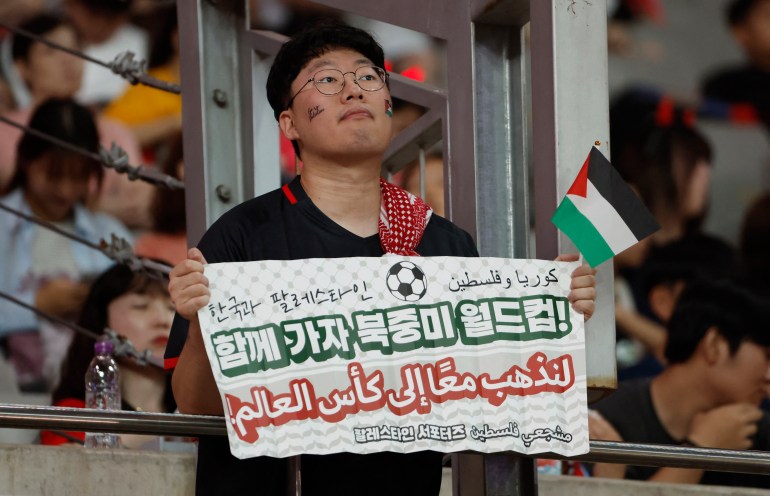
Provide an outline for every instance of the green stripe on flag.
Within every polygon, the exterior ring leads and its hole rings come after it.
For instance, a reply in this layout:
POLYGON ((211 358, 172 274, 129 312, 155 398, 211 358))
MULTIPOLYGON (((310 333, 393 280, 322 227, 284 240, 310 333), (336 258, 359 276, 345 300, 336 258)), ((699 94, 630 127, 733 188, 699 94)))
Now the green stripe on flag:
POLYGON ((598 231, 588 219, 578 210, 570 199, 565 196, 552 218, 552 222, 575 244, 591 267, 595 267, 605 261, 613 257, 614 253, 598 231))

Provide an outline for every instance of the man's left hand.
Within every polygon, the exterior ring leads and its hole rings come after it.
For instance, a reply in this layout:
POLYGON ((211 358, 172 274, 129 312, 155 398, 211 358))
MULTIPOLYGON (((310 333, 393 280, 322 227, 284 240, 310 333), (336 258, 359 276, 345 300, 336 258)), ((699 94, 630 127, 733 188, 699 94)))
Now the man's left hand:
MULTIPOLYGON (((593 314, 595 309, 596 291, 596 281, 595 276, 597 271, 586 264, 583 265, 574 270, 571 276, 570 292, 568 298, 573 308, 583 315, 586 322, 593 314)), ((578 254, 562 254, 557 257, 556 261, 574 262, 578 260, 578 254)))

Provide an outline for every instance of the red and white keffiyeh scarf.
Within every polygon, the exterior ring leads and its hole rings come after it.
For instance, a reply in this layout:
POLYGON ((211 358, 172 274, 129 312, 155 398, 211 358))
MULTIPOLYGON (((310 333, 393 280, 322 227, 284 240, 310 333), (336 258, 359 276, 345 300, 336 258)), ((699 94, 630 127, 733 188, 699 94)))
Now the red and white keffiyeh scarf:
POLYGON ((379 231, 380 243, 385 253, 407 256, 420 256, 415 250, 421 240, 426 226, 433 212, 431 208, 421 199, 401 188, 387 182, 380 177, 381 199, 381 205, 379 223, 379 231))

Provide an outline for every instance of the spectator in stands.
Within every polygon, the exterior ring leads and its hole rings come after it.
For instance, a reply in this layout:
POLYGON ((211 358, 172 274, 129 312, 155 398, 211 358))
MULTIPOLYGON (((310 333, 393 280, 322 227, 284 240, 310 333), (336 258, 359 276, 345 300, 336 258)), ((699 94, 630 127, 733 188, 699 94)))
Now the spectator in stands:
MULTIPOLYGON (((174 310, 164 281, 150 276, 142 272, 135 272, 123 265, 113 265, 95 280, 84 304, 78 323, 82 327, 101 336, 107 327, 129 340, 140 353, 150 349, 156 362, 160 363, 168 337, 174 310)), ((124 410, 171 413, 176 409, 167 374, 157 366, 137 364, 133 358, 118 357, 121 379, 120 388, 124 410)), ((60 380, 53 392, 52 405, 80 408, 85 407, 85 392, 84 379, 89 364, 94 355, 94 338, 78 333, 73 339, 61 368, 60 380)), ((63 434, 43 430, 41 434, 41 443, 52 445, 85 439, 84 432, 70 432, 63 434)), ((129 447, 139 447, 158 438, 152 436, 132 435, 121 435, 123 445, 129 447)))
POLYGON ((746 62, 739 66, 721 69, 706 77, 702 85, 702 93, 704 97, 734 104, 750 104, 765 126, 770 129, 770 59, 770 0, 733 0, 729 5, 727 11, 727 20, 733 35, 746 56, 746 62))
POLYGON ((644 24, 652 23, 660 25, 666 24, 666 8, 661 0, 608 0, 607 5, 608 20, 607 27, 608 51, 610 56, 633 58, 647 62, 660 61, 665 55, 665 48, 661 42, 653 38, 635 36, 638 27, 644 28, 644 24))
POLYGON ((719 238, 704 234, 691 234, 661 246, 653 248, 640 268, 638 280, 639 304, 633 309, 616 306, 616 320, 618 331, 623 334, 618 344, 629 338, 641 344, 645 353, 632 363, 619 364, 618 377, 623 380, 639 377, 649 377, 657 374, 665 362, 664 354, 667 338, 665 328, 671 317, 679 297, 689 284, 698 279, 734 276, 738 273, 737 255, 734 248, 719 238))
MULTIPOLYGON (((592 439, 743 450, 748 449, 770 451, 770 417, 758 407, 770 388, 770 317, 766 305, 740 284, 726 281, 701 281, 690 285, 681 295, 668 326, 669 338, 664 352, 669 366, 655 378, 622 383, 616 392, 594 405, 597 412, 588 417, 592 439)), ((770 487, 770 477, 693 469, 644 467, 596 464, 595 475, 679 483, 770 487)))
MULTIPOLYGON (((312 26, 285 43, 275 58, 267 82, 268 98, 282 133, 292 141, 304 164, 302 175, 280 189, 245 202, 220 217, 204 235, 198 249, 190 249, 189 258, 172 269, 169 287, 179 315, 189 320, 189 327, 183 324, 172 331, 165 359, 177 363, 172 383, 182 413, 223 414, 223 407, 205 351, 197 311, 208 303, 209 291, 203 271, 205 263, 245 261, 365 256, 380 257, 386 253, 419 254, 426 256, 478 256, 472 237, 442 217, 431 213, 422 201, 380 178, 383 156, 392 135, 391 107, 382 49, 367 32, 355 28, 336 26, 312 26), (396 197, 411 205, 410 209, 395 208, 396 197), (391 237, 390 232, 398 230, 403 225, 403 235, 391 237)), ((441 453, 425 451, 407 454, 379 453, 363 456, 347 453, 302 456, 302 494, 437 495, 441 478, 441 453)), ((261 495, 285 495, 287 460, 262 456, 241 460, 231 456, 226 438, 201 437, 198 454, 197 494, 242 494, 252 491, 257 479, 261 495)), ((587 317, 594 311, 594 272, 585 265, 573 272, 570 302, 587 317)))
MULTIPOLYGON (((106 107, 103 114, 129 126, 144 149, 150 148, 167 141, 182 130, 182 104, 180 95, 140 84, 131 86, 120 96, 106 107)), ((155 15, 163 18, 163 22, 156 28, 149 61, 148 75, 160 80, 178 84, 180 80, 179 65, 179 42, 176 9, 171 8, 155 12, 155 15)))
MULTIPOLYGON (((170 264, 175 265, 185 259, 187 254, 185 199, 185 190, 169 190, 165 188, 157 188, 154 193, 151 208, 153 220, 153 229, 143 234, 137 239, 134 249, 137 255, 160 260, 170 264)), ((184 180, 183 146, 182 135, 178 134, 172 141, 168 154, 160 168, 163 173, 181 180, 184 180)))
MULTIPOLYGON (((135 60, 147 60, 149 52, 149 41, 145 31, 129 23, 133 0, 64 0, 65 13, 71 20, 83 42, 85 54, 105 62, 112 62, 118 54, 128 51, 133 52, 135 60)), ((128 87, 128 82, 108 69, 94 64, 88 64, 85 68, 83 83, 76 99, 83 104, 99 108, 107 104, 120 95, 128 87)))
MULTIPOLYGON (((5 211, 0 211, 0 252, 6 258, 0 266, 0 290, 53 316, 68 319, 77 317, 87 292, 87 279, 105 269, 112 262, 105 255, 54 232, 5 211)), ((6 206, 49 223, 94 243, 110 238, 114 233, 130 241, 131 235, 120 222, 106 214, 92 213, 87 207, 90 184, 100 182, 104 171, 99 163, 81 154, 57 146, 30 133, 26 133, 19 142, 15 175, 10 184, 10 192, 0 200, 6 206)), ((20 385, 39 388, 48 378, 46 372, 57 371, 60 360, 69 343, 71 332, 42 324, 29 310, 3 299, 0 303, 0 336, 5 337, 5 351, 16 368, 20 385)), ((89 110, 70 100, 49 100, 38 107, 30 121, 31 128, 72 144, 89 152, 96 152, 99 138, 95 123, 89 110)))
MULTIPOLYGON (((36 106, 50 98, 69 98, 79 89, 82 77, 83 65, 82 59, 22 36, 13 36, 11 49, 16 69, 29 91, 33 104, 5 114, 7 118, 23 124, 27 123, 32 112, 36 106)), ((31 19, 19 27, 29 32, 70 49, 79 49, 79 41, 73 27, 54 15, 42 14, 31 19)), ((21 136, 22 131, 1 122, 0 137, 4 141, 0 147, 0 188, 5 188, 14 172, 16 145, 21 136)))
MULTIPOLYGON (((18 108, 3 115, 8 119, 26 126, 36 107, 49 98, 72 98, 81 86, 84 63, 82 59, 22 36, 14 36, 12 50, 16 67, 32 98, 31 105, 18 108)), ((118 218, 131 228, 150 226, 149 205, 152 186, 138 181, 132 181, 112 169, 105 173, 100 195, 94 199, 93 206, 118 218)), ((44 14, 28 20, 21 28, 70 49, 81 49, 80 41, 72 25, 55 16, 44 14)), ((142 163, 138 144, 128 128, 114 120, 100 117, 96 121, 102 146, 109 148, 114 141, 127 152, 130 162, 135 165, 142 163)), ((14 172, 16 147, 22 133, 19 129, 0 121, 0 192, 7 190, 8 183, 14 172)))
MULTIPOLYGON (((618 258, 616 286, 622 297, 617 300, 616 312, 619 376, 623 378, 652 375, 659 371, 665 337, 662 318, 649 310, 649 290, 643 287, 641 269, 642 261, 648 256, 640 250, 669 245, 675 246, 682 237, 698 234, 707 212, 707 202, 711 170, 711 148, 704 136, 693 127, 694 114, 687 109, 677 106, 671 100, 656 93, 632 87, 623 92, 613 100, 610 111, 610 133, 612 141, 612 162, 623 178, 632 186, 663 227, 641 244, 632 248, 631 252, 618 258)), ((660 254, 675 253, 665 248, 660 254)), ((684 246, 690 246, 690 241, 685 241, 684 246)))
POLYGON ((677 239, 686 233, 698 231, 707 213, 711 171, 711 146, 705 137, 694 126, 694 115, 689 109, 678 107, 668 98, 632 90, 624 93, 614 100, 611 109, 612 162, 624 179, 634 187, 662 228, 652 236, 653 244, 658 245, 677 239))

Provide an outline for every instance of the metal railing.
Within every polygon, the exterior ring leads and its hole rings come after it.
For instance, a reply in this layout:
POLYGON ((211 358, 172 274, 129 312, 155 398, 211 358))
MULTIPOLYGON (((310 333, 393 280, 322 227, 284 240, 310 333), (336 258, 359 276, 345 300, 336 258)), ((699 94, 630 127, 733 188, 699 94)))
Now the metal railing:
MULTIPOLYGON (((107 411, 86 409, 0 404, 0 428, 40 429, 185 436, 192 437, 204 435, 227 435, 224 417, 195 415, 151 413, 126 411, 107 411)), ((746 451, 601 441, 591 441, 589 453, 569 458, 575 461, 689 468, 699 468, 707 470, 762 474, 770 474, 770 452, 746 451)), ((552 453, 537 454, 534 458, 567 459, 563 456, 552 453)))

